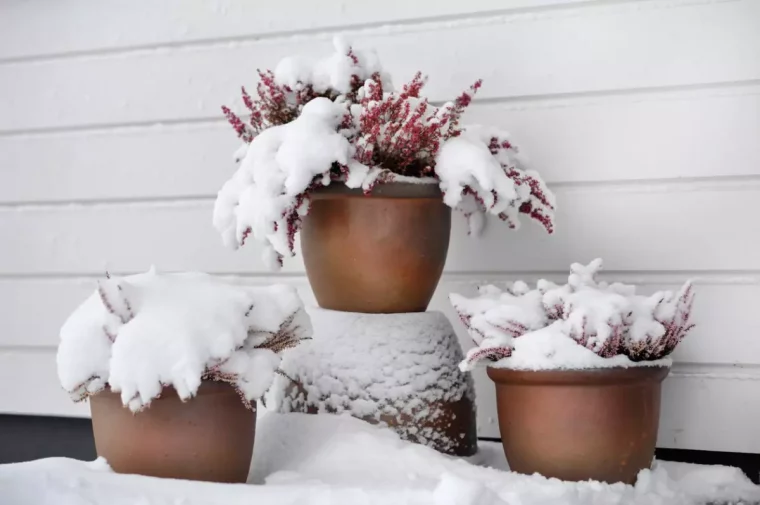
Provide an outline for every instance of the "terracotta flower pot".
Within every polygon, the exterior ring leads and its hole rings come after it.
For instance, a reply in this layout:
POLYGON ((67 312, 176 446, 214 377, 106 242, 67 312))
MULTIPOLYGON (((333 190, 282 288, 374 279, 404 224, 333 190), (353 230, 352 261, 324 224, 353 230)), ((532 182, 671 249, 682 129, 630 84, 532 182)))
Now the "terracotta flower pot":
POLYGON ((432 297, 442 273, 448 250, 452 210, 443 203, 438 185, 428 184, 389 183, 376 186, 371 195, 364 196, 360 190, 351 190, 338 183, 313 192, 310 212, 304 221, 301 233, 301 247, 307 274, 319 305, 323 308, 342 311, 370 313, 400 313, 425 311, 432 297))
POLYGON ((246 482, 252 456, 255 430, 256 412, 246 408, 235 390, 228 383, 204 381, 193 399, 182 403, 173 388, 165 388, 161 397, 153 401, 146 410, 134 414, 122 404, 119 394, 106 390, 90 398, 94 437, 98 455, 105 458, 114 471, 121 473, 131 473, 158 477, 236 483, 246 482))
POLYGON ((650 467, 653 458, 659 423, 661 384, 669 371, 666 366, 568 371, 528 371, 488 368, 488 375, 496 384, 497 406, 502 443, 510 468, 514 471, 527 474, 538 472, 542 475, 572 481, 593 480, 634 484, 638 471, 650 467))

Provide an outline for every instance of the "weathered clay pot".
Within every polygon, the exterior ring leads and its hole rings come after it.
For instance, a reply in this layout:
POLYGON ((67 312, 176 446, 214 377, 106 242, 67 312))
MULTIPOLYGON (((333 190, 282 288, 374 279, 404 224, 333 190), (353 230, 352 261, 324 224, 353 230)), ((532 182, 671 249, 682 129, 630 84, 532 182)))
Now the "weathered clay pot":
POLYGON ((567 371, 528 371, 488 368, 488 375, 496 383, 497 405, 502 444, 511 470, 526 474, 539 473, 545 476, 572 481, 593 480, 634 484, 639 470, 651 467, 659 424, 661 384, 670 370, 665 367, 637 367, 567 371))
POLYGON ((315 191, 311 196, 311 209, 304 221, 301 233, 301 247, 307 274, 319 305, 323 308, 343 311, 369 313, 400 313, 425 311, 440 279, 448 251, 452 210, 443 203, 440 189, 434 184, 387 183, 378 185, 369 196, 364 196, 360 190, 351 190, 338 183, 315 191))
POLYGON ((256 412, 246 408, 232 386, 222 382, 203 381, 194 399, 185 402, 181 401, 173 388, 165 388, 160 398, 154 400, 147 409, 135 414, 123 406, 119 394, 106 390, 90 398, 94 437, 98 455, 105 458, 113 470, 119 473, 131 473, 158 477, 236 483, 246 482, 251 461, 254 439, 256 412))

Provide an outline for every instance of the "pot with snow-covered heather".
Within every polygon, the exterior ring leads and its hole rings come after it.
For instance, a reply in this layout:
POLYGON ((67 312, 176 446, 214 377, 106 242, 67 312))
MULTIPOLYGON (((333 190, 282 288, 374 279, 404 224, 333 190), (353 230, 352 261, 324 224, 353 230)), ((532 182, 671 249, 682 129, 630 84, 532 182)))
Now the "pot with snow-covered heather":
POLYGON ((158 274, 154 272, 107 280, 63 324, 57 358, 60 383, 75 401, 90 399, 94 438, 98 455, 105 458, 113 471, 161 477, 222 482, 245 482, 252 457, 256 415, 256 401, 269 388, 280 363, 280 351, 294 346, 311 334, 310 322, 294 289, 285 286, 249 287, 198 273, 158 274))
POLYGON ((374 53, 356 51, 338 39, 335 54, 321 60, 286 58, 271 72, 262 72, 255 96, 242 92, 248 115, 242 119, 224 106, 224 113, 244 143, 236 155, 242 165, 219 192, 214 211, 214 223, 228 245, 236 248, 249 241, 258 243, 266 263, 277 269, 285 256, 293 256, 296 234, 301 231, 301 246, 308 278, 321 308, 364 313, 395 313, 422 312, 427 308, 442 273, 448 250, 452 208, 463 211, 474 234, 482 229, 486 212, 498 217, 512 228, 518 227, 521 212, 538 221, 550 234, 553 230, 554 198, 537 173, 528 170, 506 133, 493 128, 460 125, 460 118, 482 83, 478 81, 453 101, 434 107, 421 93, 426 79, 419 73, 399 90, 395 90, 374 53))
POLYGON ((661 385, 671 366, 669 355, 693 325, 689 321, 693 300, 692 286, 688 282, 677 293, 662 291, 649 296, 636 295, 635 286, 597 281, 596 275, 603 263, 598 258, 588 265, 572 264, 568 284, 558 285, 542 279, 532 291, 525 282, 515 282, 504 291, 492 285, 480 287, 478 296, 471 298, 452 293, 450 299, 475 343, 460 366, 464 371, 486 362, 488 375, 496 383, 497 407, 503 447, 511 469, 518 472, 575 481, 588 480, 634 483, 640 470, 650 468, 653 459, 659 421, 661 385))

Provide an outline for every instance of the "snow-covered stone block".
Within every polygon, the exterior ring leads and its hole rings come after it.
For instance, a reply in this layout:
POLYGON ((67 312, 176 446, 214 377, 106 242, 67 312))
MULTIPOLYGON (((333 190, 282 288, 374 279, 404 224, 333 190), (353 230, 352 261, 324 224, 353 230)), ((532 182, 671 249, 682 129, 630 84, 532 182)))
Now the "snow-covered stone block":
POLYGON ((347 413, 371 423, 389 426, 404 439, 428 445, 442 452, 459 455, 470 455, 476 451, 475 403, 472 379, 457 368, 464 355, 452 326, 441 312, 393 314, 364 314, 333 311, 315 308, 309 310, 314 330, 313 339, 286 353, 281 366, 284 374, 275 380, 273 400, 280 412, 347 413))

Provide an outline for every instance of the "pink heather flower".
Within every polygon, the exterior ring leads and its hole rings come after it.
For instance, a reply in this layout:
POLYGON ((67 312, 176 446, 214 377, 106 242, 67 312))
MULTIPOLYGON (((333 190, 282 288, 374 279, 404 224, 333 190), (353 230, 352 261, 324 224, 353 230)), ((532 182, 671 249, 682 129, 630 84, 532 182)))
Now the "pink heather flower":
POLYGON ((222 110, 226 117, 228 121, 233 127, 238 135, 244 142, 249 143, 253 140, 253 136, 241 119, 228 108, 226 106, 222 106, 222 110))
MULTIPOLYGON (((380 167, 397 174, 415 177, 435 175, 435 158, 443 140, 459 134, 458 121, 482 83, 481 79, 477 81, 452 104, 442 107, 434 107, 420 96, 427 79, 419 72, 397 93, 385 94, 380 73, 375 72, 368 80, 362 82, 358 75, 351 75, 351 90, 343 96, 348 105, 359 102, 364 108, 357 122, 356 131, 350 138, 356 147, 356 160, 366 165, 380 167), (361 87, 365 90, 361 99, 356 98, 361 87)), ((334 90, 316 94, 311 84, 306 83, 295 91, 288 86, 277 84, 273 71, 258 71, 259 81, 255 99, 242 87, 242 100, 250 115, 248 125, 227 107, 221 109, 243 142, 250 143, 257 134, 268 127, 288 123, 296 118, 305 104, 318 97, 336 98, 341 94, 334 90)), ((348 113, 346 118, 340 129, 351 130, 353 119, 348 113)), ((356 67, 360 63, 356 54, 349 48, 347 55, 356 67)))
POLYGON ((648 337, 642 341, 622 341, 622 353, 626 354, 632 361, 646 361, 660 359, 671 354, 676 347, 694 326, 690 321, 693 306, 694 294, 693 285, 688 281, 677 295, 676 311, 672 319, 667 321, 658 320, 665 328, 665 334, 655 339, 648 337))
MULTIPOLYGON (((352 144, 352 159, 372 169, 371 178, 361 183, 365 192, 370 193, 376 185, 392 181, 398 176, 439 178, 436 172, 437 157, 444 142, 461 134, 460 119, 483 84, 481 79, 476 81, 451 102, 438 106, 429 103, 422 93, 427 79, 420 71, 398 91, 392 92, 385 89, 381 72, 373 72, 368 79, 359 54, 348 48, 344 55, 350 73, 346 88, 315 91, 313 83, 288 81, 288 85, 278 83, 274 71, 258 71, 259 81, 252 95, 242 86, 241 94, 248 116, 240 117, 227 107, 222 107, 223 113, 241 140, 249 145, 265 129, 289 123, 299 117, 305 105, 316 98, 326 98, 345 106, 345 115, 336 130, 352 144)), ((512 228, 516 227, 515 213, 522 213, 541 223, 550 234, 553 230, 553 197, 539 177, 510 166, 502 166, 505 175, 521 188, 520 198, 510 203, 510 212, 498 215, 512 228)), ((292 254, 296 235, 308 210, 310 193, 330 181, 346 181, 349 167, 336 164, 326 173, 319 174, 271 226, 286 229, 288 248, 292 254)), ((517 150, 508 140, 494 137, 487 146, 495 157, 502 150, 517 150)), ((478 195, 472 188, 464 187, 464 193, 472 195, 483 210, 488 210, 485 201, 496 203, 497 194, 478 195)), ((237 241, 242 244, 252 231, 248 230, 237 241)))
MULTIPOLYGON (((435 107, 420 95, 427 79, 418 71, 409 83, 405 84, 399 93, 384 94, 380 76, 375 74, 364 83, 364 96, 360 103, 363 107, 358 123, 358 133, 351 139, 357 146, 357 160, 366 165, 381 167, 397 174, 415 177, 435 175, 435 158, 444 139, 460 134, 456 126, 460 117, 472 99, 466 91, 453 106, 435 107)), ((479 81, 469 89, 473 93, 481 86, 479 81)))
POLYGON ((489 347, 480 349, 470 352, 466 358, 466 363, 471 366, 478 362, 486 360, 492 362, 496 362, 502 359, 510 357, 512 354, 512 348, 505 346, 501 346, 497 347, 489 347))

